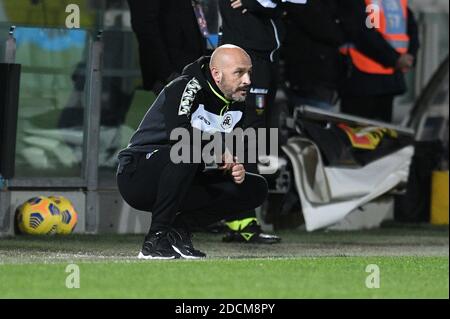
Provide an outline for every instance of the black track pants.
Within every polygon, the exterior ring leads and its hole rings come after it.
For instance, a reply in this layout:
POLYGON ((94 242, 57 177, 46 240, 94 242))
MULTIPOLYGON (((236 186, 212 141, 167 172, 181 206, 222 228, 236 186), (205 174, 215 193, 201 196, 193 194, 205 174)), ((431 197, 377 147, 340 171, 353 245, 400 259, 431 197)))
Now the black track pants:
POLYGON ((174 164, 170 159, 170 148, 162 148, 151 156, 144 154, 125 155, 121 157, 117 177, 119 191, 126 202, 135 209, 152 212, 152 219, 151 232, 179 224, 181 219, 185 223, 201 227, 205 227, 223 219, 234 219, 237 214, 254 209, 262 204, 266 198, 268 190, 266 180, 257 174, 246 173, 245 182, 239 185, 235 183, 229 175, 224 175, 222 171, 217 170, 204 172, 202 164, 174 164))
POLYGON ((246 112, 245 125, 255 128, 267 128, 267 116, 274 104, 277 90, 278 83, 279 63, 275 62, 272 62, 262 59, 256 55, 250 53, 252 59, 253 71, 251 79, 252 83, 250 87, 249 93, 246 99, 246 112))
MULTIPOLYGON (((251 79, 252 83, 246 100, 246 114, 244 126, 248 127, 252 127, 256 129, 261 128, 270 128, 268 124, 268 117, 274 105, 278 85, 279 71, 279 63, 266 60, 251 52, 248 52, 251 56, 253 67, 253 71, 251 79)), ((256 213, 255 210, 237 212, 236 219, 237 220, 256 217, 256 213)), ((250 163, 245 165, 247 172, 258 174, 257 164, 253 163, 250 163)), ((269 144, 267 144, 266 150, 270 149, 269 144)), ((269 139, 269 132, 267 131, 267 138, 269 139)))

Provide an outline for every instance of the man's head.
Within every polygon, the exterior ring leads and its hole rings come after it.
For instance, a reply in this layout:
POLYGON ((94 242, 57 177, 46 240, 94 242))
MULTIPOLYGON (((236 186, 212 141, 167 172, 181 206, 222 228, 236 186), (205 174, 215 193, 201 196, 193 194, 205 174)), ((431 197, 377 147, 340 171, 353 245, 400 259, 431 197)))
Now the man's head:
POLYGON ((227 99, 234 101, 241 102, 245 101, 251 81, 252 62, 250 57, 244 50, 237 46, 231 45, 223 45, 216 49, 211 57, 210 66, 211 74, 216 84, 227 99))

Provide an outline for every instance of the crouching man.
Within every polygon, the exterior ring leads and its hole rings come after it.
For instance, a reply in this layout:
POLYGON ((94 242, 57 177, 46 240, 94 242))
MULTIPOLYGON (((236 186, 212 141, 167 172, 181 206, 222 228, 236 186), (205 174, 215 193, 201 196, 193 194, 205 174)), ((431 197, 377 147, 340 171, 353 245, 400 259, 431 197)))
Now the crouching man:
MULTIPOLYGON (((182 75, 165 87, 148 111, 131 140, 128 147, 120 152, 117 180, 120 193, 126 202, 135 209, 152 212, 152 223, 138 258, 143 259, 174 259, 178 258, 195 259, 205 257, 204 253, 194 248, 188 226, 193 224, 205 227, 221 220, 231 220, 236 217, 230 213, 251 210, 261 205, 266 198, 268 190, 266 180, 259 175, 247 173, 239 160, 223 147, 218 155, 222 160, 217 170, 205 170, 205 163, 193 161, 185 162, 174 161, 172 149, 176 144, 170 137, 173 130, 182 128, 192 133, 196 130, 208 133, 219 133, 223 136, 240 127, 244 117, 245 102, 251 81, 252 62, 247 53, 237 46, 225 45, 216 49, 211 58, 204 57, 186 67, 182 75)), ((203 145, 192 145, 191 152, 202 152, 203 145)))

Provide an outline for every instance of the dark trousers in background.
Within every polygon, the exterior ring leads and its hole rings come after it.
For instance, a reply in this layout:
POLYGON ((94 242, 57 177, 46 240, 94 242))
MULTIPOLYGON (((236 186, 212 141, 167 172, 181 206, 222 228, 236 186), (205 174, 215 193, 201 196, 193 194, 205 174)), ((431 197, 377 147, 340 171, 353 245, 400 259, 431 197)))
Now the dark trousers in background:
POLYGON ((117 178, 120 193, 127 203, 135 209, 152 212, 152 219, 151 232, 177 226, 192 225, 202 228, 224 219, 232 219, 237 217, 236 213, 252 210, 261 205, 266 198, 268 190, 266 181, 261 176, 247 173, 244 182, 239 185, 234 182, 231 177, 218 170, 203 172, 203 164, 174 164, 170 158, 170 147, 160 149, 152 155, 142 154, 123 155, 120 160, 117 178))
POLYGON ((271 62, 258 56, 250 52, 253 68, 251 79, 252 82, 250 88, 246 101, 245 125, 254 128, 267 128, 267 117, 268 113, 275 102, 275 99, 278 86, 279 70, 279 62, 271 62))
POLYGON ((393 107, 394 95, 382 95, 378 96, 354 97, 347 97, 349 96, 342 97, 341 104, 341 111, 342 113, 361 117, 373 120, 383 121, 388 123, 392 122, 393 112, 393 107))
MULTIPOLYGON (((251 57, 253 66, 251 80, 252 81, 246 101, 245 127, 251 127, 256 129, 261 128, 268 128, 268 115, 275 102, 275 99, 278 86, 279 72, 279 62, 271 62, 258 56, 258 55, 247 51, 251 57)), ((255 210, 238 212, 236 220, 256 217, 256 214, 255 210)), ((257 163, 245 163, 245 167, 246 171, 254 174, 258 174, 257 163)), ((267 150, 271 148, 266 147, 267 150)))

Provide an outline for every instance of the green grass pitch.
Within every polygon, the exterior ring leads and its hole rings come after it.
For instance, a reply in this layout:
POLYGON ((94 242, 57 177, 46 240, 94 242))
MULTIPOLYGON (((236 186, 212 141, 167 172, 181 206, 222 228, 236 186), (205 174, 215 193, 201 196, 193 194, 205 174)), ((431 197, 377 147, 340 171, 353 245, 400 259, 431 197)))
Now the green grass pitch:
POLYGON ((142 236, 134 235, 69 236, 65 237, 16 237, 0 238, 0 298, 101 298, 240 299, 269 298, 280 299, 327 298, 449 298, 449 271, 448 228, 426 227, 390 227, 372 231, 350 232, 324 232, 308 233, 298 230, 281 233, 284 242, 277 245, 268 246, 221 243, 220 235, 198 234, 193 241, 197 247, 207 252, 209 257, 205 260, 195 261, 180 260, 174 261, 138 261, 135 257, 140 247, 142 236), (72 263, 79 267, 79 288, 67 288, 66 283, 74 273, 66 268, 72 263), (368 265, 376 265, 379 270, 379 288, 367 288, 366 283, 373 274, 367 269, 368 265))

